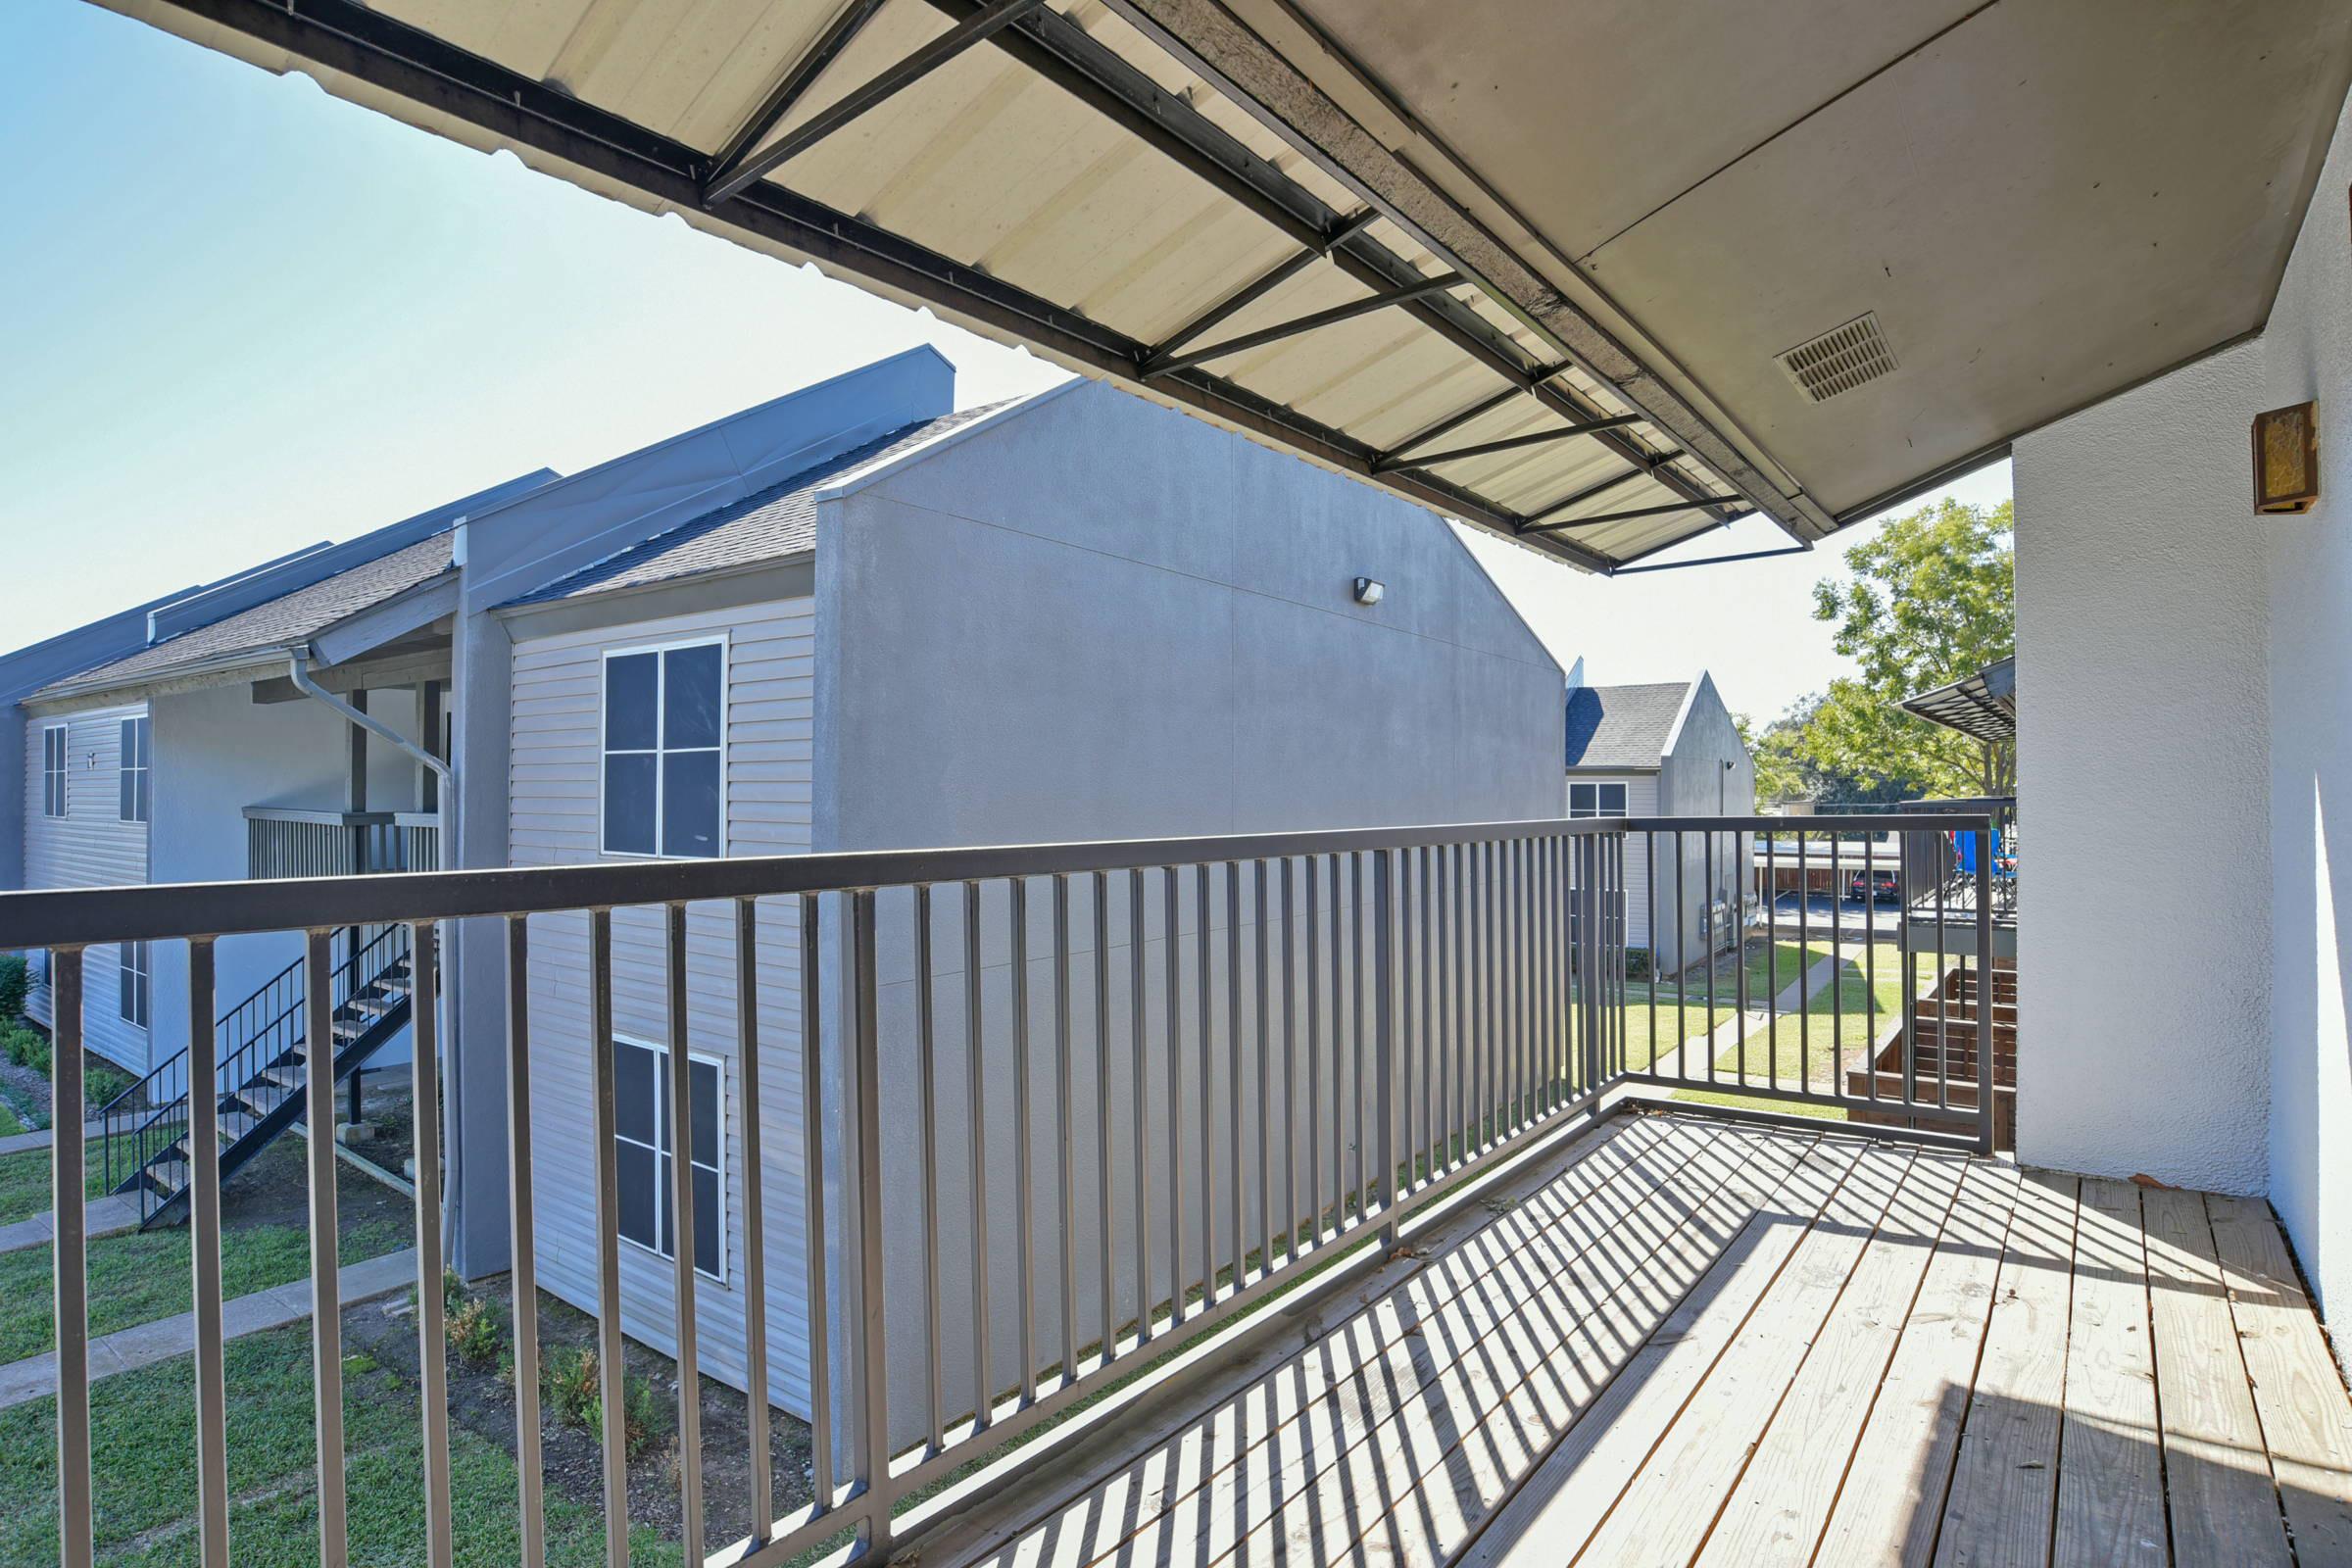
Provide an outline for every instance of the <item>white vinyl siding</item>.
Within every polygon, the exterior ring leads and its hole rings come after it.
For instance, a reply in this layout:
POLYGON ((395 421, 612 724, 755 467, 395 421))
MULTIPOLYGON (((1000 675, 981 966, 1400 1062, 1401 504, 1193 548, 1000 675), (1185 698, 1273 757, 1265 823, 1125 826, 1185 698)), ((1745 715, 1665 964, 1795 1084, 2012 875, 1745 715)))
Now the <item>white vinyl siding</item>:
MULTIPOLYGON (((144 719, 144 710, 116 709, 26 720, 42 737, 25 748, 25 887, 33 889, 137 885, 149 881, 148 823, 123 820, 120 813, 121 743, 125 719, 144 719), (56 785, 62 785, 64 815, 48 813, 56 785)), ((124 987, 119 947, 107 943, 84 950, 84 1040, 90 1051, 142 1073, 149 1064, 149 1034, 143 1022, 122 1017, 124 987)), ((26 1013, 46 1026, 54 1023, 50 987, 42 983, 27 996, 26 1013)))
MULTIPOLYGON (((533 639, 525 621, 514 625, 510 760, 510 856, 515 865, 585 863, 602 858, 603 674, 606 653, 725 637, 724 845, 733 857, 806 852, 809 848, 815 631, 813 601, 797 599, 533 639)), ((540 1283, 586 1311, 597 1302, 593 1149, 578 1133, 593 1124, 585 915, 533 916, 528 930, 540 1283)), ((772 1399, 804 1417, 808 1411, 797 900, 761 900, 757 906, 768 1329, 772 1399)), ((737 1040, 733 912, 727 906, 701 903, 688 909, 688 1048, 723 1064, 726 1279, 701 1279, 696 1298, 702 1363, 710 1374, 741 1388, 745 1374, 741 1271, 730 1264, 742 1255, 742 1074, 737 1040)), ((669 1043, 662 911, 629 907, 612 915, 614 1032, 661 1047, 669 1043)), ((673 1263, 633 1246, 621 1249, 622 1318, 626 1332, 664 1351, 674 1348, 673 1263)))

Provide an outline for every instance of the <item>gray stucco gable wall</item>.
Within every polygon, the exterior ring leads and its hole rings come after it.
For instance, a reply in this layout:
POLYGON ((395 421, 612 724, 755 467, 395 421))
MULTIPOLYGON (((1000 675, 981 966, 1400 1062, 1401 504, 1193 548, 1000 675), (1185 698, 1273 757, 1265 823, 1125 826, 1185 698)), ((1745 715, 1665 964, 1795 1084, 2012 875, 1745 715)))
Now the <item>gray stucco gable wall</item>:
POLYGON ((1079 383, 924 451, 820 504, 816 575, 819 641, 816 848, 969 843, 1558 815, 1561 670, 1440 517, 1191 417, 1095 383, 1079 383), (1390 592, 1377 608, 1352 602, 1354 576, 1379 577, 1390 592), (1059 768, 1051 789, 1039 785, 1038 748, 1050 747, 1059 768))

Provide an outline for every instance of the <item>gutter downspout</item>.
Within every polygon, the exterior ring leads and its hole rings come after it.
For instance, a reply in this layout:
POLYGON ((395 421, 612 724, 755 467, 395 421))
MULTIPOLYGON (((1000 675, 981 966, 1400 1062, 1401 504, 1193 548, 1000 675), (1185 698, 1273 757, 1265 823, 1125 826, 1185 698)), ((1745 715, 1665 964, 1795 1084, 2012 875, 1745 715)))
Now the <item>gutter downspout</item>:
MULTIPOLYGON (((421 763, 438 778, 436 869, 450 869, 454 849, 454 808, 457 797, 454 773, 448 764, 383 723, 315 683, 308 670, 313 650, 306 644, 287 649, 289 681, 300 691, 421 763)), ((452 1244, 452 1219, 447 1195, 460 1191, 463 1139, 447 1136, 447 1129, 456 1125, 459 1106, 452 1104, 445 1120, 444 1154, 444 1191, 439 1201, 444 1255, 452 1244)), ((448 988, 440 987, 442 1009, 434 1031, 447 1055, 448 988)))

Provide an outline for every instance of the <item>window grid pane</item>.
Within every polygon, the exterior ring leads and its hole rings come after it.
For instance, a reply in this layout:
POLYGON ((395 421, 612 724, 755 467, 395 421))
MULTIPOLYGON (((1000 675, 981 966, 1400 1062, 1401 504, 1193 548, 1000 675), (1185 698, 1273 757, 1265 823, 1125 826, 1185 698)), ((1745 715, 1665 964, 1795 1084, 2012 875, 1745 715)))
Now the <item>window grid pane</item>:
POLYGON ((710 858, 721 853, 723 812, 724 645, 706 643, 606 657, 605 697, 603 848, 606 853, 710 858))

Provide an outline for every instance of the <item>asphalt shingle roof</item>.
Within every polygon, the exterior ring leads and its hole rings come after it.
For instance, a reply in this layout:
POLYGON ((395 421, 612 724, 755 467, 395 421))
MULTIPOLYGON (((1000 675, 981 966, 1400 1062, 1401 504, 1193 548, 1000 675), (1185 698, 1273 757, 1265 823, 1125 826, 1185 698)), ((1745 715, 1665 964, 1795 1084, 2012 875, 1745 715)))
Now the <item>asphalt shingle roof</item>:
POLYGON ((512 605, 533 604, 659 583, 705 572, 779 559, 814 550, 817 493, 866 467, 894 461, 907 452, 1006 406, 1001 402, 907 424, 507 602, 512 605))
POLYGON ((36 701, 66 689, 118 685, 162 677, 186 666, 246 652, 262 652, 302 642, 334 623, 443 574, 451 568, 453 535, 445 531, 209 624, 36 691, 28 700, 36 701))
POLYGON ((1655 768, 1690 686, 1686 682, 1579 688, 1568 695, 1566 763, 1569 768, 1615 769, 1655 768))

